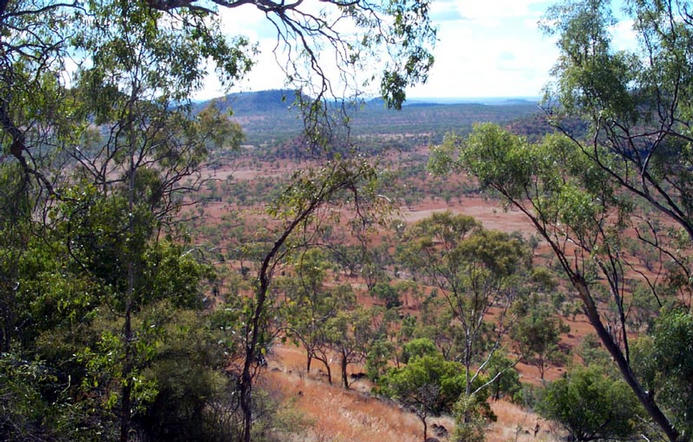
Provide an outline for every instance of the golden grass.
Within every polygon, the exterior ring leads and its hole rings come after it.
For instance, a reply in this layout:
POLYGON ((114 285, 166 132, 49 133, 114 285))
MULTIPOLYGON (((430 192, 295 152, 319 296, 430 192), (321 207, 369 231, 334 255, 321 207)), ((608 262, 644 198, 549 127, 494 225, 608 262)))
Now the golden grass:
MULTIPOLYGON (((266 388, 280 392, 286 399, 295 398, 294 405, 314 423, 306 434, 295 435, 293 441, 361 441, 394 442, 421 441, 423 426, 415 415, 390 401, 382 400, 365 392, 370 389, 369 381, 353 381, 353 390, 345 391, 339 384, 339 379, 334 379, 335 385, 329 385, 318 369, 319 365, 315 364, 311 374, 306 375, 304 366, 305 356, 301 349, 289 346, 277 346, 270 359, 269 368, 264 373, 261 381, 266 388)), ((534 413, 527 411, 516 405, 500 400, 490 404, 499 420, 489 427, 487 437, 488 442, 537 440, 544 441, 556 440, 553 429, 534 413), (534 433, 537 423, 540 427, 535 439, 534 433)), ((445 426, 451 435, 454 429, 454 420, 448 416, 429 419, 429 437, 433 436, 432 427, 434 423, 445 426)), ((360 371, 361 367, 354 367, 354 371, 360 371)), ((334 372, 339 373, 335 364, 334 372)))

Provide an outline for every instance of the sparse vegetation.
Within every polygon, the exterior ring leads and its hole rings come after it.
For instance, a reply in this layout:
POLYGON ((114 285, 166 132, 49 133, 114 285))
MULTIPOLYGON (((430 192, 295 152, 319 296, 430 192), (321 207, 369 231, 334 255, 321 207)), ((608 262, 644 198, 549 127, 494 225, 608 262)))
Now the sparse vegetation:
POLYGON ((541 112, 528 100, 495 104, 404 103, 406 87, 426 79, 432 64, 434 6, 427 1, 323 1, 319 15, 306 2, 153 0, 84 2, 0 1, 0 439, 9 441, 174 440, 428 440, 690 440, 693 433, 693 379, 691 144, 693 6, 685 1, 628 0, 623 15, 632 18, 639 50, 613 50, 609 39, 616 20, 605 0, 566 0, 548 9, 540 27, 555 36, 560 52, 541 112), (249 74, 256 48, 244 37, 229 38, 220 27, 220 11, 233 13, 242 5, 258 8, 277 33, 277 58, 288 55, 284 69, 290 89, 235 94, 205 102, 190 101, 213 65, 227 87, 249 74), (383 99, 350 102, 334 95, 338 79, 357 98, 364 83, 379 82, 383 99))

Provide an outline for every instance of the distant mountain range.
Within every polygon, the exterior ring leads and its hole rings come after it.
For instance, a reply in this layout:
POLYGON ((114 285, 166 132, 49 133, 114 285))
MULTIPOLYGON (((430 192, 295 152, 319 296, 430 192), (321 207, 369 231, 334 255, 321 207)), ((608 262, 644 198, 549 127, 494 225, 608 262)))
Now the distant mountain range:
MULTIPOLYGON (((270 112, 290 109, 295 100, 297 92, 289 89, 278 89, 247 92, 233 93, 225 96, 198 102, 194 108, 201 109, 213 102, 223 110, 231 107, 235 113, 243 114, 247 113, 270 112)), ((403 106, 422 106, 468 104, 478 104, 491 106, 524 105, 537 105, 540 100, 538 97, 488 97, 460 98, 440 97, 420 98, 409 98, 403 106)), ((381 97, 363 101, 366 106, 385 106, 384 101, 381 97)))
MULTIPOLYGON (((387 109, 384 102, 380 97, 364 101, 359 105, 347 106, 347 112, 350 118, 351 134, 363 137, 402 136, 415 139, 420 143, 422 139, 438 143, 446 132, 465 133, 470 130, 473 123, 489 121, 503 124, 538 112, 538 100, 520 97, 516 98, 456 99, 446 98, 416 99, 406 102, 401 111, 387 109)), ((195 103, 193 110, 197 112, 213 103, 222 111, 232 110, 234 119, 240 123, 246 134, 248 143, 255 145, 271 144, 298 136, 303 128, 299 110, 295 107, 296 91, 283 89, 236 93, 206 101, 195 103)), ((334 102, 335 110, 340 109, 339 104, 334 102)))
POLYGON ((197 103, 194 107, 196 110, 200 110, 213 103, 222 111, 232 109, 235 114, 248 114, 268 112, 285 111, 290 109, 296 98, 296 92, 291 90, 264 90, 262 91, 235 93, 205 101, 197 103))

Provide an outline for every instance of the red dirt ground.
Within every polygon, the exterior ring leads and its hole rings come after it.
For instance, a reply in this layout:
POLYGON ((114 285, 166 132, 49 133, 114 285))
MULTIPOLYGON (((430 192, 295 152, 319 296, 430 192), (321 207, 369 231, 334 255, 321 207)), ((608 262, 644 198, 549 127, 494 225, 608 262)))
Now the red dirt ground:
MULTIPOLYGON (((332 370, 335 385, 330 386, 320 372, 320 363, 315 361, 312 374, 305 374, 305 355, 301 349, 290 346, 278 345, 269 359, 269 366, 262 376, 261 382, 270 389, 281 392, 285 398, 296 398, 294 405, 314 423, 305 435, 297 436, 294 440, 322 441, 327 440, 356 441, 419 441, 422 436, 422 425, 415 415, 391 402, 379 399, 370 395, 370 384, 365 380, 353 381, 353 390, 347 392, 339 386, 339 367, 335 364, 332 370)), ((463 196, 448 203, 442 200, 428 199, 409 207, 402 207, 392 216, 411 223, 445 210, 476 217, 487 228, 509 232, 518 231, 527 237, 535 232, 529 220, 518 210, 505 210, 499 201, 475 196, 463 196)), ((487 441, 504 441, 557 440, 558 430, 533 413, 505 400, 490 403, 499 420, 488 428, 487 441)), ((221 179, 231 176, 236 180, 250 181, 259 176, 287 176, 299 165, 291 163, 268 165, 257 165, 240 162, 214 170, 205 170, 205 176, 221 179)), ((244 208, 221 202, 205 205, 205 223, 213 224, 221 221, 224 216, 236 219, 253 220, 259 224, 267 222, 262 207, 244 208)), ((572 349, 580 344, 584 336, 594 331, 583 315, 578 315, 575 320, 562 319, 570 326, 570 332, 562 336, 561 345, 572 349)), ((521 363, 517 366, 523 382, 539 385, 541 381, 536 367, 521 363)), ((436 423, 444 426, 452 433, 455 422, 450 416, 431 419, 429 429, 436 423)), ((565 367, 547 367, 544 378, 551 380, 558 378, 565 371, 565 367)), ((551 254, 543 241, 536 250, 538 255, 550 258, 551 254)), ((368 296, 360 296, 360 302, 370 305, 374 301, 368 296)), ((350 366, 350 372, 363 371, 362 367, 350 366)), ((352 279, 348 281, 358 287, 362 281, 352 279)))

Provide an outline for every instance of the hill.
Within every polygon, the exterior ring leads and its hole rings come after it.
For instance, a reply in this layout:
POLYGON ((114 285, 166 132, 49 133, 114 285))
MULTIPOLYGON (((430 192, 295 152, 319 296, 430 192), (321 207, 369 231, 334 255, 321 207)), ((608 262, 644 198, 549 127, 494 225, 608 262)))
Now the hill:
MULTIPOLYGON (((496 104, 464 103, 442 103, 416 100, 397 111, 386 108, 383 100, 376 98, 357 105, 342 106, 335 102, 332 112, 343 112, 349 117, 351 134, 370 144, 397 136, 402 148, 410 148, 416 145, 440 142, 446 132, 467 133, 474 123, 488 121, 502 124, 534 114, 538 111, 537 103, 528 100, 508 99, 498 99, 496 104)), ((232 110, 234 119, 240 123, 246 134, 248 143, 257 146, 266 146, 289 140, 301 134, 303 123, 299 111, 292 104, 295 97, 295 90, 269 90, 265 91, 237 93, 199 103, 195 107, 196 112, 213 103, 223 111, 232 110)))

